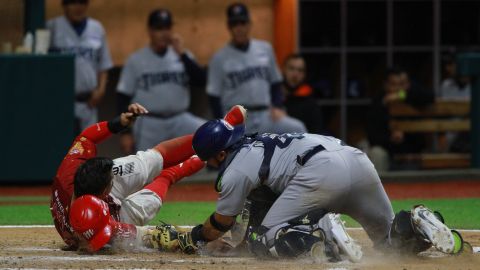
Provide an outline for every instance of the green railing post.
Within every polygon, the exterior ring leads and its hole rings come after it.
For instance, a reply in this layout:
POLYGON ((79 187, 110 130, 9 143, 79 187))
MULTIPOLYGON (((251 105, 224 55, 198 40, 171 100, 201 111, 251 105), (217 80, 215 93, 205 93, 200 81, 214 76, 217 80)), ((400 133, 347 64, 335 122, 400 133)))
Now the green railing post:
POLYGON ((471 87, 471 111, 470 115, 471 129, 470 133, 471 135, 471 168, 480 168, 480 53, 464 53, 457 56, 457 73, 460 75, 470 76, 472 80, 471 87))

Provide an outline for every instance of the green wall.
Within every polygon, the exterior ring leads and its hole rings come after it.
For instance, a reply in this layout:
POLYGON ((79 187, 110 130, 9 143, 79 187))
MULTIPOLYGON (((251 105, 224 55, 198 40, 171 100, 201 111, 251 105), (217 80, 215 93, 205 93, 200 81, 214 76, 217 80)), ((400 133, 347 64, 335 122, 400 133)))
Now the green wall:
POLYGON ((73 138, 73 125, 74 121, 73 112, 74 88, 74 60, 73 56, 48 55, 44 56, 26 55, 0 55, 0 183, 43 182, 51 181, 59 164, 66 152, 73 138))

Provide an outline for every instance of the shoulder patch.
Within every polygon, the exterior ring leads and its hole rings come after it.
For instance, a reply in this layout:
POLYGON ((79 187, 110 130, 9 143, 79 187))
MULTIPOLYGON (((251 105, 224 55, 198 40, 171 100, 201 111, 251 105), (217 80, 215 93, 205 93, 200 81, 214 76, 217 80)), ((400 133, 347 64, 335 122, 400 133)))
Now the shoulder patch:
POLYGON ((79 154, 79 155, 83 154, 84 150, 83 146, 82 146, 81 142, 76 142, 71 148, 69 151, 69 155, 79 154))

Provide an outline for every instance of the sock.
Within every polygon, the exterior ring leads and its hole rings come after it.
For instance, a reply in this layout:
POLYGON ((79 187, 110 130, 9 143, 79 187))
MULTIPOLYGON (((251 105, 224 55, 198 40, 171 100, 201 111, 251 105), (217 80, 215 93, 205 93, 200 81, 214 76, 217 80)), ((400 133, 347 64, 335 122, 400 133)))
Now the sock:
POLYGON ((182 163, 172 167, 165 169, 149 184, 144 188, 150 190, 156 193, 163 201, 170 186, 175 183, 179 181, 183 178, 191 175, 197 172, 202 169, 206 164, 196 156, 194 156, 182 163))
POLYGON ((158 151, 162 155, 163 159, 163 168, 167 168, 176 165, 194 155, 194 151, 192 147, 192 143, 193 135, 184 136, 165 141, 161 143, 153 148, 158 151))

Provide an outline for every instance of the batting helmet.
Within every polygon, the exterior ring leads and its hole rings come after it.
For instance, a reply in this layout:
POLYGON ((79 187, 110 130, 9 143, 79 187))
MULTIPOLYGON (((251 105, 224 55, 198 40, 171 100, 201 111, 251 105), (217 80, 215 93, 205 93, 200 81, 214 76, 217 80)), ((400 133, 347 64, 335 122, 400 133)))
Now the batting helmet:
POLYGON ((213 157, 221 151, 226 149, 231 146, 242 138, 245 132, 245 124, 233 126, 223 120, 210 120, 197 129, 193 138, 192 145, 194 150, 201 160, 207 160, 213 157))
POLYGON ((90 251, 97 251, 108 243, 112 235, 112 227, 110 223, 111 216, 110 218, 109 208, 106 202, 92 195, 84 195, 75 200, 71 206, 69 216, 70 223, 73 229, 86 240, 88 241, 88 246, 90 251))

